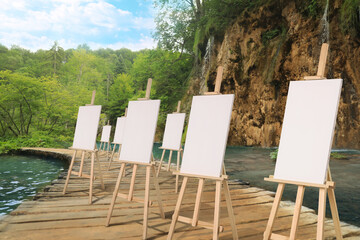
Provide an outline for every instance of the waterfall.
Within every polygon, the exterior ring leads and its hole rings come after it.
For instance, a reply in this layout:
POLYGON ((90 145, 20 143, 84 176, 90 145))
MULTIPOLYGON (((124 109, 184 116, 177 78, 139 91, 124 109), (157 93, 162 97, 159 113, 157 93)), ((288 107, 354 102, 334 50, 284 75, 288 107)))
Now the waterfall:
POLYGON ((325 10, 324 8, 324 13, 320 21, 321 35, 321 44, 324 43, 329 43, 329 27, 328 16, 329 0, 327 0, 326 3, 325 10))
POLYGON ((200 89, 200 93, 207 91, 206 78, 207 73, 209 70, 211 58, 214 42, 214 36, 210 36, 208 40, 204 57, 201 72, 201 76, 200 89))

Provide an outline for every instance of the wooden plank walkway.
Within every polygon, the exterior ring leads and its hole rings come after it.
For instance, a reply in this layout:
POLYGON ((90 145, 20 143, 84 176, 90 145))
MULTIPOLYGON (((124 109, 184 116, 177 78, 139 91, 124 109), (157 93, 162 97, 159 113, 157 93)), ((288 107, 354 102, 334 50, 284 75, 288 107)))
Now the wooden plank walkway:
MULTIPOLYGON (((67 195, 62 194, 66 173, 64 173, 42 192, 38 193, 34 201, 26 201, 10 214, 0 221, 0 239, 141 239, 142 233, 143 204, 128 201, 118 198, 109 227, 105 227, 105 221, 115 183, 119 170, 119 163, 114 163, 112 171, 107 171, 107 161, 103 153, 101 158, 106 190, 101 190, 99 181, 95 180, 94 189, 95 201, 92 205, 88 205, 88 195, 89 179, 72 176, 69 185, 67 195)), ((258 188, 239 185, 235 183, 230 183, 231 194, 239 238, 249 240, 260 240, 265 229, 273 199, 274 193, 258 188)), ((169 173, 162 171, 159 179, 166 219, 161 219, 156 202, 150 207, 148 239, 166 239, 177 197, 174 191, 175 177, 169 173)), ((317 216, 313 210, 303 207, 298 232, 298 239, 315 239, 317 216)), ((176 228, 174 239, 212 239, 212 230, 195 227, 178 222, 176 228)), ((289 234, 294 204, 290 202, 282 202, 274 228, 274 232, 282 234, 289 234)), ((200 214, 200 220, 207 221, 212 221, 213 215, 215 184, 208 181, 205 185, 200 214)), ((191 217, 197 188, 197 181, 190 180, 180 214, 191 217)), ((231 228, 228 219, 224 195, 222 200, 220 224, 225 228, 224 232, 220 233, 220 239, 232 239, 231 228)), ((140 197, 144 196, 145 168, 139 167, 136 182, 134 196, 140 197)), ((351 240, 360 239, 360 229, 342 222, 342 228, 344 239, 351 240)), ((334 239, 335 234, 331 220, 326 220, 325 233, 326 239, 334 239)), ((122 193, 127 193, 132 169, 127 168, 125 178, 120 188, 122 193)), ((72 151, 61 149, 31 149, 31 151, 43 151, 65 155, 71 155, 72 151)), ((84 173, 89 171, 89 159, 87 159, 84 173)), ((156 199, 155 192, 152 187, 151 198, 156 199)), ((79 167, 78 160, 75 167, 79 167)))

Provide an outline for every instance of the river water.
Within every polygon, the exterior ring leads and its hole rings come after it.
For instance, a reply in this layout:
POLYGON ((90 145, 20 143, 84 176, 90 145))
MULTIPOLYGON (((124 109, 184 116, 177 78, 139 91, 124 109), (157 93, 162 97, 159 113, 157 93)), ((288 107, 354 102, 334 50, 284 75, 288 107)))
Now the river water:
POLYGON ((17 208, 18 205, 22 203, 25 199, 29 199, 34 196, 35 196, 38 191, 43 189, 45 185, 49 184, 53 180, 57 178, 59 174, 68 165, 65 161, 49 158, 42 158, 34 156, 9 155, 0 156, 0 216, 8 213, 17 208))

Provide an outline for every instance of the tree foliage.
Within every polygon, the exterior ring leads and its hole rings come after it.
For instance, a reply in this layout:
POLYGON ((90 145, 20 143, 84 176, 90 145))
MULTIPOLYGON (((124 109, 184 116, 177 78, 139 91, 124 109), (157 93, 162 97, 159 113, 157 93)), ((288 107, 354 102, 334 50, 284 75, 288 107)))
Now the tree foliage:
POLYGON ((22 146, 32 146, 61 147, 70 146, 72 139, 79 106, 90 103, 92 90, 96 90, 95 104, 103 105, 103 122, 110 120, 112 124, 116 124, 116 118, 123 115, 129 101, 140 97, 144 97, 147 79, 153 77, 153 84, 151 97, 161 99, 161 117, 173 111, 177 102, 183 95, 192 65, 192 59, 188 54, 161 49, 145 50, 134 52, 128 49, 101 49, 93 51, 85 44, 81 45, 76 49, 64 50, 56 41, 50 49, 31 52, 18 46, 6 47, 0 44, 0 140, 2 147, 0 153, 22 146))

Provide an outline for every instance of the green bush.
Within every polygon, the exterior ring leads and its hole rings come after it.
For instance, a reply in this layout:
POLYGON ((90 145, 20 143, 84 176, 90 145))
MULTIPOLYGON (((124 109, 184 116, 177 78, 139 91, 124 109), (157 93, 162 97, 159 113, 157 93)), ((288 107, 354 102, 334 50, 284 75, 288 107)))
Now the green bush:
POLYGON ((33 147, 56 148, 67 148, 71 146, 72 142, 72 136, 54 135, 50 135, 45 132, 39 131, 35 132, 28 136, 24 136, 16 138, 4 138, 0 139, 0 154, 5 154, 11 151, 15 151, 23 147, 33 147))
POLYGON ((272 160, 276 161, 278 153, 278 149, 277 149, 274 151, 270 152, 269 157, 270 155, 271 160, 272 160))

